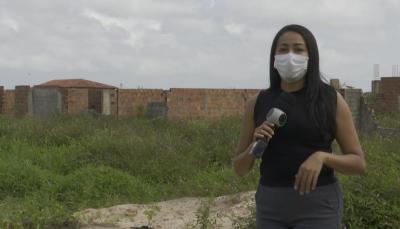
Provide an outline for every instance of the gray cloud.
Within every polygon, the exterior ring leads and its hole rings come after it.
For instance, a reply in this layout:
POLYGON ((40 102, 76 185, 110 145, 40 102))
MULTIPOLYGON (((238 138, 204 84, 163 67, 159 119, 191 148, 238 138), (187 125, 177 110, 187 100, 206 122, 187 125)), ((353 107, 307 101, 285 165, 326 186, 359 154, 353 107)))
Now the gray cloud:
POLYGON ((16 0, 10 1, 0 0, 0 84, 10 88, 18 84, 36 84, 56 78, 85 78, 118 86, 121 82, 126 87, 165 88, 176 87, 244 88, 262 88, 268 86, 268 63, 270 45, 275 34, 285 24, 294 23, 303 24, 313 32, 319 45, 322 71, 327 77, 340 79, 347 84, 369 90, 373 64, 380 63, 382 75, 391 75, 391 64, 399 63, 397 44, 400 37, 400 26, 397 16, 400 9, 399 0, 385 0, 381 1, 367 0, 345 1, 315 0, 303 2, 285 0, 281 1, 254 0, 249 2, 221 0, 202 0, 172 1, 120 0, 116 1, 94 0, 59 1, 43 0, 16 0))

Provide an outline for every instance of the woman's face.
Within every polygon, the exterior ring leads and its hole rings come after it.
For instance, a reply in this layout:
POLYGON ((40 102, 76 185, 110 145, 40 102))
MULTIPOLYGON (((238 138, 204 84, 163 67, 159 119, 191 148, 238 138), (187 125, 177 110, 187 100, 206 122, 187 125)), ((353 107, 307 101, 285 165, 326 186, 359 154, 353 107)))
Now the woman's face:
POLYGON ((277 44, 276 50, 275 51, 275 55, 284 54, 291 52, 295 54, 306 56, 308 56, 308 52, 306 44, 303 38, 299 33, 291 31, 287 31, 282 34, 279 38, 277 44))

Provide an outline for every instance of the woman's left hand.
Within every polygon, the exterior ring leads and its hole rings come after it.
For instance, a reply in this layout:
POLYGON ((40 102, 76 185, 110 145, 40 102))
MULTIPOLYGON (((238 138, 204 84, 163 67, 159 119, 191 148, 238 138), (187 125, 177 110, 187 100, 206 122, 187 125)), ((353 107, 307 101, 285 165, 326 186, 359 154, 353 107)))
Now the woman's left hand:
POLYGON ((316 188, 318 178, 323 165, 324 161, 325 152, 319 151, 317 151, 312 154, 311 154, 307 160, 302 163, 296 175, 295 184, 294 188, 299 191, 302 196, 304 193, 308 193, 316 188))

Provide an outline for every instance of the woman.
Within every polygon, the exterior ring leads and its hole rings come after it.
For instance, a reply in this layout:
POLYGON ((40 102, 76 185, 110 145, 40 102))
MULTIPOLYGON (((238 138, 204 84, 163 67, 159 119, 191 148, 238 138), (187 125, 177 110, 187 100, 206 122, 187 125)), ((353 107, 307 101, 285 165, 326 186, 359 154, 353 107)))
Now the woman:
POLYGON ((269 139, 268 146, 262 155, 260 169, 260 179, 255 196, 256 202, 256 224, 258 229, 318 228, 331 229, 341 228, 343 205, 342 193, 333 171, 345 174, 366 174, 366 164, 349 108, 342 96, 331 87, 322 81, 319 69, 319 57, 317 43, 311 32, 303 26, 297 25, 287 25, 278 32, 273 41, 270 56, 270 87, 259 92, 256 96, 251 98, 247 101, 239 141, 233 161, 234 172, 239 176, 245 176, 252 168, 256 158, 251 153, 253 144, 259 139, 264 138, 269 139), (281 93, 289 93, 296 101, 286 110, 287 116, 287 121, 285 125, 275 129, 273 124, 265 120, 266 114, 275 105, 281 93), (340 147, 342 155, 332 154, 331 144, 335 138, 340 147))

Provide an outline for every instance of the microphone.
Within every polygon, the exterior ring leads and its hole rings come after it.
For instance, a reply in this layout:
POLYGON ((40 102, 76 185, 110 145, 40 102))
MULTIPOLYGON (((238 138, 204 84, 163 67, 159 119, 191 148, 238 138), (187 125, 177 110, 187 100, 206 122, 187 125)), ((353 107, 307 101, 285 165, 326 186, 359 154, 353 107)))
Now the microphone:
MULTIPOLYGON (((266 116, 266 121, 274 124, 273 130, 275 131, 276 129, 285 125, 287 121, 287 114, 292 106, 295 104, 296 100, 295 96, 287 92, 282 92, 277 99, 276 104, 275 102, 274 107, 269 110, 266 116)), ((268 145, 270 139, 266 137, 262 138, 258 138, 256 142, 251 147, 250 153, 258 159, 261 158, 264 152, 268 145)))

